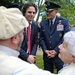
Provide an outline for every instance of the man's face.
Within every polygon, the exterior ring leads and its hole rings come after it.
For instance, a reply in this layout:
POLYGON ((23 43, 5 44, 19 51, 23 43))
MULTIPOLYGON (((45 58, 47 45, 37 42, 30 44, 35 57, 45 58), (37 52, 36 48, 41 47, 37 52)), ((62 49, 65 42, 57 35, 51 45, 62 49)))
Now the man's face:
POLYGON ((61 60, 65 63, 69 63, 73 62, 73 56, 72 55, 68 53, 67 44, 64 42, 63 44, 59 45, 59 50, 60 48, 59 53, 60 51, 59 55, 58 55, 61 60))
POLYGON ((31 7, 27 8, 25 15, 25 16, 28 21, 29 22, 33 20, 35 16, 36 12, 35 8, 33 6, 29 6, 31 7))
POLYGON ((47 11, 46 14, 48 19, 53 20, 57 13, 57 10, 53 10, 51 11, 47 11))

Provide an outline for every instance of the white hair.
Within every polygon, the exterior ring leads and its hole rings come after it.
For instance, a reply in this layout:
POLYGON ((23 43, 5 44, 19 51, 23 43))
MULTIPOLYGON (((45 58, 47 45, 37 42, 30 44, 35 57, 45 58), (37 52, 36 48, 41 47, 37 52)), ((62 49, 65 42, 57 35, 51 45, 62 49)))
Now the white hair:
POLYGON ((64 42, 68 43, 67 44, 67 45, 68 49, 67 47, 69 53, 73 55, 74 57, 75 55, 75 32, 74 31, 70 31, 66 33, 65 32, 64 38, 64 42))
POLYGON ((57 13, 56 16, 60 17, 61 16, 60 13, 57 13))

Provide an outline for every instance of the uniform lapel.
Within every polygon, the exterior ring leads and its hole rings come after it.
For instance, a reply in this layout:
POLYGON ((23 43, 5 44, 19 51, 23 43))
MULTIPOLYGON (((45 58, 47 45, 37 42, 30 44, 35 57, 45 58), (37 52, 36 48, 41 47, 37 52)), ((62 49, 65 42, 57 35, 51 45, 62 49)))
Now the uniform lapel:
POLYGON ((50 32, 51 30, 49 26, 49 20, 45 20, 48 21, 44 23, 46 23, 45 26, 45 31, 46 29, 49 35, 52 33, 50 32))

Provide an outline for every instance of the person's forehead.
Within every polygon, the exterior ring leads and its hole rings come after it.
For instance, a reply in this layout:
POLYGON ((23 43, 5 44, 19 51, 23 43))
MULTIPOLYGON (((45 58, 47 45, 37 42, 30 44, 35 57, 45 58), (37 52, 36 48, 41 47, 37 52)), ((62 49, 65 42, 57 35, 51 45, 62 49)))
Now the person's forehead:
POLYGON ((36 12, 36 11, 34 7, 30 7, 25 11, 29 12, 27 11, 32 11, 36 12))
POLYGON ((31 6, 30 5, 27 9, 27 10, 30 9, 34 9, 35 11, 35 7, 31 6))

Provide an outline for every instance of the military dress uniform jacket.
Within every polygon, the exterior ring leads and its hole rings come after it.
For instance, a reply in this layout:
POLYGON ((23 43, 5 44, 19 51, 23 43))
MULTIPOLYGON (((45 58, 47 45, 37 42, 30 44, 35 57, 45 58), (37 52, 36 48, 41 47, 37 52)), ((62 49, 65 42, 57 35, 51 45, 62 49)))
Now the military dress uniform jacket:
MULTIPOLYGON (((56 17, 55 21, 50 30, 49 24, 49 20, 47 19, 46 19, 43 21, 42 21, 40 25, 41 25, 41 29, 39 30, 41 30, 40 37, 40 44, 44 52, 44 50, 54 50, 58 53, 59 53, 59 49, 58 46, 63 42, 62 39, 64 34, 70 30, 68 22, 68 20, 64 18, 58 17, 56 17)), ((45 52, 44 55, 46 55, 45 52)))
MULTIPOLYGON (((36 55, 37 48, 38 44, 38 25, 33 21, 32 20, 31 29, 31 48, 30 55, 36 55)), ((24 39, 22 43, 21 50, 20 48, 20 53, 19 57, 24 60, 28 60, 27 59, 29 55, 27 52, 27 47, 28 49, 27 44, 27 36, 28 35, 24 34, 24 39)))

